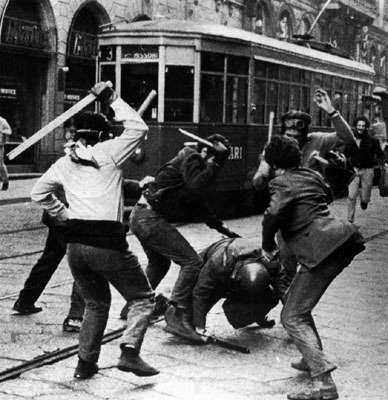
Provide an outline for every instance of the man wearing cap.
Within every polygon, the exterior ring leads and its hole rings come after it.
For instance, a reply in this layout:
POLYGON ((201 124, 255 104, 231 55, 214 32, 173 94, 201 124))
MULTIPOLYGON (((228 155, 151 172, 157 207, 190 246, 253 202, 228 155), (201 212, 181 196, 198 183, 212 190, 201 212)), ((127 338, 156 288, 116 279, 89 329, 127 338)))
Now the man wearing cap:
POLYGON ((192 308, 191 298, 192 292, 203 264, 202 259, 188 242, 170 222, 180 220, 202 220, 210 227, 229 237, 237 237, 214 214, 205 201, 205 195, 207 188, 211 185, 220 169, 226 161, 230 153, 230 145, 227 139, 221 135, 216 134, 207 138, 213 147, 200 144, 197 150, 186 146, 171 160, 161 167, 155 176, 155 181, 150 183, 132 212, 130 221, 133 232, 139 240, 148 258, 146 273, 153 289, 157 287, 169 270, 171 261, 180 266, 180 271, 170 299, 170 305, 165 313, 166 331, 191 340, 202 342, 201 338, 195 333, 191 320, 192 308))
POLYGON ((225 238, 218 241, 203 250, 200 255, 203 259, 204 265, 200 273, 193 292, 193 322, 196 328, 196 332, 201 335, 205 334, 207 314, 216 303, 222 298, 226 299, 222 306, 226 317, 231 325, 236 329, 255 323, 264 328, 270 328, 275 324, 274 320, 267 320, 267 313, 278 304, 279 299, 271 286, 271 282, 280 271, 281 267, 279 263, 269 263, 264 259, 256 237, 252 238, 225 238))

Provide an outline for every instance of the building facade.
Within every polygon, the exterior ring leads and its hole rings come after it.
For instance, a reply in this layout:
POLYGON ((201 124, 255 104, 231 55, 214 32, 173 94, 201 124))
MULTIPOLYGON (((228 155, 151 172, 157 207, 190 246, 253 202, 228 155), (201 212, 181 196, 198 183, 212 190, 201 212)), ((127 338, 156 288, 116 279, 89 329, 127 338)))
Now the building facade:
MULTIPOLYGON (((207 22, 240 28, 283 41, 295 42, 311 47, 324 45, 326 51, 349 57, 373 66, 376 72, 375 85, 385 88, 388 83, 388 70, 386 58, 388 42, 387 38, 388 6, 386 0, 311 0, 117 0, 113 2, 109 0, 0 0, 0 115, 8 120, 13 130, 13 134, 6 143, 6 153, 81 99, 96 80, 97 38, 99 27, 125 20, 130 21, 137 17, 146 15, 152 19, 176 19, 207 22)), ((43 172, 62 153, 63 145, 71 130, 71 120, 13 160, 7 162, 11 173, 43 172)))

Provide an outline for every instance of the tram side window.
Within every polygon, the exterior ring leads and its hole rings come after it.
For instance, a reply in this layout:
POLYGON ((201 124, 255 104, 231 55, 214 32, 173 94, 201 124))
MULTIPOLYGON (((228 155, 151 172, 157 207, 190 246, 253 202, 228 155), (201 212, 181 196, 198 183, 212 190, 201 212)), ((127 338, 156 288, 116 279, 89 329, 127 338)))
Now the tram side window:
MULTIPOLYGON (((122 69, 121 78, 121 97, 135 109, 138 109, 150 92, 152 90, 158 90, 158 63, 140 63, 138 64, 122 64, 121 69, 122 69)), ((143 115, 144 120, 157 119, 157 98, 155 98, 143 115)))
POLYGON ((248 76, 249 68, 249 59, 244 57, 228 56, 226 99, 226 122, 231 123, 246 123, 247 111, 248 76))
POLYGON ((194 71, 193 67, 183 66, 167 66, 165 73, 165 122, 171 121, 192 122, 193 120, 193 106, 194 84, 194 71))
POLYGON ((223 123, 223 110, 224 88, 224 74, 225 56, 221 54, 217 54, 206 52, 201 53, 201 79, 200 122, 210 122, 223 123))

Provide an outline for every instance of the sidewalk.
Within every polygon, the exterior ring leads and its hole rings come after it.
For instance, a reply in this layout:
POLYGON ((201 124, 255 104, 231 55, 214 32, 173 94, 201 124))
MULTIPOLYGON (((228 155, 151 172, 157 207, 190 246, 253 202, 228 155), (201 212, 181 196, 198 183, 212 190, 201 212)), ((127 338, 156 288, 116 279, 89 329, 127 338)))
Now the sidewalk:
POLYGON ((9 186, 8 190, 4 191, 0 190, 0 205, 9 204, 14 204, 24 202, 30 202, 30 193, 33 186, 38 178, 34 176, 34 178, 10 179, 9 182, 9 186))
MULTIPOLYGON (((194 346, 164 331, 164 321, 152 325, 146 335, 142 353, 145 360, 162 372, 153 378, 139 378, 115 369, 119 352, 117 339, 103 346, 99 365, 101 371, 90 380, 80 382, 72 379, 77 357, 72 357, 54 364, 26 372, 16 379, 0 383, 0 400, 28 399, 41 400, 84 400, 101 399, 124 400, 286 400, 286 395, 308 379, 308 375, 292 369, 289 361, 299 357, 299 353, 291 342, 279 321, 281 305, 269 314, 277 321, 273 329, 260 329, 252 326, 237 331, 228 325, 219 302, 208 317, 208 330, 219 337, 249 347, 251 354, 243 354, 210 345, 194 346)), ((327 355, 339 368, 332 374, 338 386, 340 399, 357 400, 386 400, 388 391, 388 294, 387 283, 388 235, 382 235, 368 242, 367 248, 332 284, 314 311, 314 315, 327 355)), ((0 368, 4 369, 47 352, 77 343, 76 335, 62 333, 61 325, 67 309, 72 280, 66 262, 64 261, 38 303, 45 309, 40 313, 26 317, 14 316, 11 311, 14 298, 0 302, 1 344, 0 368)), ((356 220, 365 236, 370 237, 388 229, 388 198, 381 198, 374 189, 371 205, 363 213, 358 206, 356 220)), ((1 263, 2 286, 0 296, 4 297, 20 288, 36 257, 25 257, 21 259, 7 260, 1 263)), ((178 228, 197 250, 221 238, 218 233, 201 224, 191 224, 178 228)), ((261 215, 227 221, 230 228, 245 237, 256 236, 260 241, 261 227, 261 215)), ((118 316, 124 300, 113 290, 112 305, 107 332, 123 326, 118 316)), ((25 251, 36 249, 45 241, 45 231, 32 233, 17 244, 25 251)), ((176 277, 178 269, 174 265, 158 289, 168 296, 176 277)), ((34 183, 28 180, 19 186, 16 181, 10 181, 10 193, 28 193, 34 183)), ((139 243, 133 236, 128 236, 130 247, 144 266, 146 259, 139 243)), ((21 204, 4 206, 4 213, 22 213, 33 206, 21 204)), ((346 213, 346 199, 339 199, 332 207, 335 214, 344 217, 346 213)), ((3 247, 8 246, 11 238, 3 236, 3 247)))

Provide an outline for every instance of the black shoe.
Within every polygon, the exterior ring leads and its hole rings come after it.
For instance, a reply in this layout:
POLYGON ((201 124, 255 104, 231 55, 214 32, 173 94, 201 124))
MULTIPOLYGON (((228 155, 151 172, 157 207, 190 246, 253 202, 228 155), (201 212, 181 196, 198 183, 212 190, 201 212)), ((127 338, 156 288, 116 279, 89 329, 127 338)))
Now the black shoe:
POLYGON ((4 191, 8 190, 9 186, 9 182, 7 181, 3 181, 2 190, 4 191))
POLYGON ((120 371, 131 372, 138 376, 144 377, 149 376, 153 376, 159 374, 159 371, 148 364, 143 360, 141 358, 138 351, 136 349, 123 346, 121 346, 121 353, 117 367, 120 371))
POLYGON ((63 325, 62 327, 64 332, 73 332, 77 333, 80 332, 81 325, 82 323, 82 319, 78 318, 74 318, 66 317, 63 323, 63 325))
POLYGON ((271 319, 269 319, 266 317, 263 318, 263 319, 256 321, 259 326, 263 328, 272 328, 275 324, 275 320, 271 319))
POLYGON ((186 309, 178 308, 172 305, 169 305, 166 311, 165 316, 166 325, 165 330, 168 332, 192 341, 198 343, 203 344, 204 342, 201 336, 196 333, 193 326, 190 321, 186 309))
POLYGON ((366 202, 362 202, 360 203, 361 207, 362 210, 366 210, 368 206, 368 203, 366 202))
POLYGON ((79 358, 77 366, 75 370, 74 377, 78 379, 87 379, 91 377, 98 372, 98 367, 97 363, 85 361, 80 358, 79 358))
POLYGON ((42 308, 40 307, 35 307, 35 305, 33 304, 21 304, 19 300, 17 300, 14 305, 12 309, 22 315, 25 315, 37 313, 42 311, 42 308))

